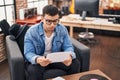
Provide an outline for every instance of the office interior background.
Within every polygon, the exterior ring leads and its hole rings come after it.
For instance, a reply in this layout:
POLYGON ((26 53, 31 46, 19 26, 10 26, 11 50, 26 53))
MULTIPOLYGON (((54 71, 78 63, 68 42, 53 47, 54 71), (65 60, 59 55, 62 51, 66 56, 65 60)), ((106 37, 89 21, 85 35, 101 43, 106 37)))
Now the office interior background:
MULTIPOLYGON (((1 15, 0 16, 0 20, 4 19, 8 19, 7 20, 11 25, 15 20, 15 19, 19 18, 19 10, 24 8, 28 8, 37 7, 37 9, 38 15, 42 13, 42 8, 47 4, 53 4, 60 8, 64 6, 69 6, 69 5, 74 3, 70 3, 75 0, 1 0, 0 5, 0 11, 1 15)), ((119 3, 120 5, 120 0, 99 0, 99 14, 103 14, 105 11, 103 10, 111 10, 118 11, 120 10, 120 6, 119 3)), ((114 15, 113 13, 115 12, 110 13, 113 15, 114 15)))
MULTIPOLYGON (((120 70, 120 42, 119 44, 120 36, 120 31, 115 32, 113 31, 97 31, 101 34, 99 35, 95 35, 97 40, 99 41, 99 44, 95 44, 95 46, 87 45, 91 50, 91 61, 92 61, 90 65, 90 70, 96 69, 100 69, 114 80, 120 80, 120 79, 118 79, 119 74, 120 70), (105 60, 109 60, 111 62, 109 62, 105 60), (106 54, 109 53, 109 55, 106 54), (101 56, 102 58, 99 57, 101 56), (106 57, 109 56, 111 57, 106 57), (116 78, 117 76, 118 78, 116 78), (107 65, 104 65, 105 64, 107 65), (110 67, 107 67, 108 66, 110 67)), ((73 0, 0 0, 0 21, 4 19, 6 19, 9 24, 11 25, 15 23, 15 20, 20 18, 20 14, 19 13, 20 9, 29 8, 37 7, 37 15, 41 15, 42 13, 42 9, 45 5, 50 4, 56 5, 56 6, 62 10, 62 7, 67 6, 71 7, 72 1, 75 1, 73 0)), ((110 15, 106 18, 113 16, 120 16, 120 0, 99 0, 99 15, 102 16, 106 17, 106 15, 110 15)), ((0 70, 1 68, 3 72, 0 72, 0 79, 3 80, 7 80, 9 79, 9 73, 7 61, 6 62, 2 61, 0 63, 0 70), (5 78, 5 75, 4 75, 4 79, 3 76, 2 78, 3 74, 6 74, 7 72, 7 76, 8 78, 5 78), (5 71, 6 73, 3 73, 5 71), (5 69, 7 70, 4 70, 5 69)), ((76 29, 76 32, 74 34, 74 38, 78 39, 79 30, 77 31, 76 29)), ((74 7, 73 8, 70 12, 74 14, 74 7)), ((97 33, 96 30, 95 32, 97 33)))

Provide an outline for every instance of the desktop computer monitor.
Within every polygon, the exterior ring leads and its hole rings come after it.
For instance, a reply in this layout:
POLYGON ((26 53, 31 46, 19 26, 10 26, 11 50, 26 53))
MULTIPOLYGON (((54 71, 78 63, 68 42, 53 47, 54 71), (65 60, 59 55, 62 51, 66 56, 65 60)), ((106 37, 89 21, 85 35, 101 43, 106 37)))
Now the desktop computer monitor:
POLYGON ((91 17, 97 17, 99 14, 99 0, 75 0, 75 13, 77 14, 81 14, 79 15, 83 17, 83 21, 84 20, 86 16, 91 17))

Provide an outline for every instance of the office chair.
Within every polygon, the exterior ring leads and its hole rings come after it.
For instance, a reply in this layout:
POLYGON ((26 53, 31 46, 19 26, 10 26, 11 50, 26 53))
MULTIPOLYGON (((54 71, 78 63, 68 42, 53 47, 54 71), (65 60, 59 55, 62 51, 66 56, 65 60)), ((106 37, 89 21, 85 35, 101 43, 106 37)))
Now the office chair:
MULTIPOLYGON (((99 10, 98 12, 99 8, 99 0, 88 0, 90 1, 86 0, 75 0, 75 12, 76 14, 80 14, 81 18, 82 21, 86 21, 86 19, 87 21, 86 16, 89 17, 98 17, 99 12, 98 14, 99 10)), ((93 33, 88 31, 88 29, 87 27, 85 32, 81 32, 78 36, 79 36, 79 39, 77 40, 82 41, 86 41, 91 44, 92 42, 92 44, 96 42, 96 40, 94 38, 94 34, 93 33)))

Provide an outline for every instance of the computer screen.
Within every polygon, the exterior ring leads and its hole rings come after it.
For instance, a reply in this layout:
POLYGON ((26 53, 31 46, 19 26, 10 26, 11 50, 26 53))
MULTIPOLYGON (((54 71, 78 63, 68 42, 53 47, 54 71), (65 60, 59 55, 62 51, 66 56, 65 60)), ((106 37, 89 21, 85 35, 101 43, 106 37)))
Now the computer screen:
POLYGON ((76 14, 80 14, 82 17, 82 13, 85 12, 86 12, 86 16, 91 17, 97 17, 99 14, 99 0, 75 0, 75 12, 76 14))

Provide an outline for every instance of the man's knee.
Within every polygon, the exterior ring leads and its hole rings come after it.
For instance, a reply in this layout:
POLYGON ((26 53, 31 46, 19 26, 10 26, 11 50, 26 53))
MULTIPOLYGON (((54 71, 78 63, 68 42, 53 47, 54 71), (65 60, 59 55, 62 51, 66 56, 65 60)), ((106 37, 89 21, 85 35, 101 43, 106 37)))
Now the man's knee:
POLYGON ((78 59, 74 59, 73 58, 72 65, 76 66, 75 65, 80 67, 80 61, 78 59))
POLYGON ((44 67, 43 69, 40 65, 35 65, 31 64, 29 65, 28 65, 27 69, 30 79, 31 80, 43 80, 43 75, 42 75, 44 71, 44 67))
POLYGON ((80 72, 80 61, 77 59, 73 59, 71 66, 72 69, 77 72, 80 72))
POLYGON ((44 71, 44 68, 39 65, 35 65, 31 64, 27 67, 27 69, 30 74, 34 74, 38 73, 39 75, 39 73, 44 71))

